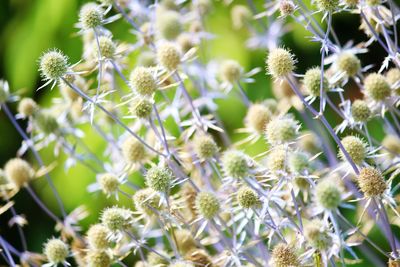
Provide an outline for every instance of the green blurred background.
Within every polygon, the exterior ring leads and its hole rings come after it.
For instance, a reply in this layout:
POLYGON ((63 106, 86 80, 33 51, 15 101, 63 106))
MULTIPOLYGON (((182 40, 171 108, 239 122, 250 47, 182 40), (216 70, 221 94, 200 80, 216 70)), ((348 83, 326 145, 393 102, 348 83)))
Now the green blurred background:
MULTIPOLYGON (((43 106, 49 106, 51 99, 59 95, 56 87, 52 92, 47 88, 38 92, 34 89, 39 87, 40 81, 37 69, 37 61, 43 51, 55 47, 65 52, 70 58, 70 63, 79 61, 82 51, 82 43, 74 25, 77 21, 77 14, 80 6, 87 1, 77 0, 0 0, 0 78, 8 80, 12 91, 22 92, 23 96, 31 96, 43 106)), ((233 30, 231 22, 230 13, 231 5, 227 8, 219 1, 214 1, 214 8, 206 17, 206 29, 218 36, 207 47, 209 59, 219 59, 230 58, 238 60, 247 71, 255 67, 264 67, 265 51, 251 51, 244 46, 249 34, 246 30, 233 30)), ((84 203, 92 214, 83 222, 85 226, 95 221, 103 205, 111 205, 113 201, 105 198, 100 194, 87 194, 86 186, 94 181, 94 175, 79 165, 66 172, 60 163, 51 173, 63 201, 69 211, 84 203)), ((37 207, 23 191, 16 196, 16 208, 19 213, 25 214, 29 222, 26 231, 30 250, 40 251, 43 242, 54 234, 52 222, 37 207)), ((308 33, 299 25, 291 24, 291 31, 283 37, 283 44, 293 50, 298 59, 297 71, 302 73, 308 68, 319 64, 320 59, 319 44, 310 42, 308 33)), ((0 112, 0 167, 9 159, 15 156, 21 141, 17 133, 2 112, 0 112)), ((366 40, 366 36, 358 30, 359 18, 355 15, 334 15, 333 24, 342 45, 350 40, 357 42, 366 40)), ((226 99, 217 101, 220 105, 220 114, 231 135, 233 130, 242 126, 242 119, 246 111, 244 105, 235 97, 231 96, 226 99)), ((245 86, 249 96, 254 102, 271 96, 271 80, 262 72, 256 76, 257 83, 245 86)), ((129 26, 122 19, 106 27, 113 32, 115 40, 134 42, 134 36, 128 32, 129 26)), ((35 189, 48 206, 57 213, 58 209, 43 178, 33 183, 35 189)), ((363 65, 380 62, 384 55, 381 48, 372 46, 374 52, 362 57, 363 65)), ((105 147, 103 142, 89 131, 85 140, 91 148, 100 155, 105 147)), ((6 216, 1 216, 0 233, 17 245, 16 229, 9 230, 6 225, 6 216)), ((46 163, 51 163, 54 159, 50 148, 42 153, 46 163)), ((355 89, 346 91, 347 96, 353 98, 358 97, 359 93, 355 89)), ((329 114, 332 124, 336 124, 339 119, 329 114)), ((379 138, 382 134, 382 128, 373 133, 379 138)), ((255 1, 258 5, 259 10, 262 10, 262 1, 255 1)), ((245 4, 245 1, 234 1, 234 4, 245 4)), ((256 150, 264 149, 262 143, 256 150)), ((124 205, 131 205, 128 201, 124 205)), ((381 245, 386 248, 386 243, 381 245)), ((14 111, 16 106, 12 104, 14 111)), ((135 54, 132 58, 134 62, 135 54)))

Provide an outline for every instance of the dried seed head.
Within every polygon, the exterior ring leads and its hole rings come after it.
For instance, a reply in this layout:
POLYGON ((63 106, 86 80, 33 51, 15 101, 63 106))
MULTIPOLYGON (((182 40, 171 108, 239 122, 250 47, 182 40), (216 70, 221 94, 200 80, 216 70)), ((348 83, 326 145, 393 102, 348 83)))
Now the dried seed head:
POLYGON ((372 99, 377 101, 381 101, 390 96, 391 92, 390 86, 383 75, 376 73, 372 73, 367 76, 364 80, 364 87, 367 95, 372 98, 372 99))
POLYGON ((396 90, 397 94, 399 94, 400 84, 400 69, 396 68, 391 68, 386 74, 386 79, 390 86, 395 90, 396 90))
POLYGON ((239 63, 237 61, 231 60, 226 60, 221 64, 220 75, 222 80, 226 82, 233 83, 237 82, 240 78, 241 74, 242 74, 243 70, 239 63))
POLYGON ((143 51, 145 52, 140 53, 137 59, 137 65, 139 66, 148 67, 152 67, 156 66, 156 56, 153 52, 147 51, 143 51))
POLYGON ((154 190, 160 192, 164 192, 164 193, 168 192, 169 189, 172 181, 174 177, 173 174, 170 169, 165 167, 159 166, 154 166, 148 170, 145 177, 147 186, 148 186, 154 190))
POLYGON ((305 153, 298 151, 290 153, 289 152, 288 159, 288 166, 290 171, 294 173, 301 173, 308 168, 310 164, 309 160, 309 156, 305 153))
POLYGON ((252 14, 248 7, 244 5, 234 5, 231 11, 231 15, 233 27, 235 29, 240 29, 244 27, 252 18, 252 14))
POLYGON ((36 102, 33 99, 29 98, 23 98, 19 103, 18 108, 18 112, 25 118, 31 116, 38 110, 38 106, 36 102))
POLYGON ((145 98, 136 98, 135 100, 129 108, 131 113, 135 116, 141 119, 145 119, 150 117, 153 107, 153 103, 149 100, 145 98))
POLYGON ((156 21, 156 27, 161 37, 168 40, 173 40, 181 33, 182 29, 181 16, 178 12, 170 10, 162 12, 158 12, 158 15, 156 21))
POLYGON ((86 258, 86 263, 88 267, 108 267, 111 265, 112 261, 111 255, 106 251, 104 250, 91 250, 87 253, 86 258))
MULTIPOLYGON (((319 67, 315 67, 310 69, 305 73, 303 81, 305 88, 310 95, 315 96, 320 96, 321 76, 321 70, 319 67)), ((325 92, 328 90, 329 86, 328 79, 327 81, 326 75, 324 75, 323 82, 323 91, 325 92)))
POLYGON ((63 241, 59 239, 54 238, 49 240, 48 240, 46 244, 44 246, 44 253, 47 259, 50 263, 56 264, 63 263, 66 259, 68 257, 69 251, 67 244, 63 242, 63 241))
POLYGON ((198 212, 198 213, 206 219, 210 220, 211 219, 217 215, 220 209, 220 205, 219 201, 215 195, 209 192, 200 192, 196 197, 196 208, 198 212))
POLYGON ((274 144, 284 143, 292 141, 297 137, 299 127, 298 122, 289 116, 283 116, 285 117, 276 118, 272 120, 266 125, 265 134, 266 139, 269 143, 274 144))
POLYGON ((162 43, 158 49, 157 58, 158 58, 158 62, 166 69, 171 71, 176 69, 180 63, 181 59, 181 54, 177 46, 171 43, 162 43))
POLYGON ((278 48, 271 50, 268 56, 266 61, 267 65, 267 72, 273 76, 275 78, 281 78, 289 74, 293 71, 295 67, 295 63, 294 56, 287 50, 283 48, 278 48))
POLYGON ((352 103, 351 110, 351 114, 355 121, 360 122, 367 122, 370 118, 372 113, 366 101, 362 100, 356 100, 352 103))
POLYGON ((361 66, 360 60, 353 54, 349 52, 344 52, 338 57, 337 61, 337 65, 339 70, 346 73, 346 75, 350 76, 351 77, 355 76, 358 72, 360 70, 361 66))
POLYGON ((248 109, 245 119, 246 126, 252 129, 258 133, 263 133, 265 129, 267 124, 271 119, 272 115, 270 109, 264 105, 262 104, 252 104, 248 109))
POLYGON ((28 162, 22 159, 18 158, 13 158, 15 159, 11 159, 5 164, 4 169, 5 176, 8 181, 13 184, 18 188, 19 188, 25 185, 32 179, 34 175, 34 171, 28 162))
POLYGON ((111 173, 103 173, 105 174, 101 174, 98 179, 100 187, 103 192, 108 195, 116 193, 120 184, 120 182, 117 176, 111 173))
POLYGON ((362 168, 358 177, 358 183, 361 190, 367 197, 373 197, 382 195, 387 188, 387 186, 383 177, 379 170, 376 169, 372 167, 365 167, 367 168, 362 168))
POLYGON ((322 180, 324 181, 319 182, 316 187, 316 199, 319 204, 326 209, 330 210, 335 209, 338 207, 341 202, 341 193, 337 185, 335 185, 332 181, 326 180, 322 180))
POLYGON ((177 247, 180 252, 184 255, 191 250, 195 249, 196 247, 196 243, 191 232, 188 230, 184 229, 180 229, 175 232, 175 235, 177 243, 177 247))
POLYGON ((279 7, 280 13, 282 17, 290 16, 294 11, 295 10, 295 6, 294 3, 290 0, 282 0, 281 2, 280 0, 279 7))
POLYGON ((281 146, 277 146, 272 150, 270 152, 267 159, 267 165, 268 169, 274 172, 281 171, 286 171, 287 167, 286 161, 287 159, 288 154, 285 149, 281 146))
POLYGON ((143 161, 146 155, 146 151, 144 145, 138 140, 134 137, 133 136, 129 136, 124 142, 122 146, 122 153, 127 162, 131 163, 135 163, 143 161))
POLYGON ((136 67, 132 72, 130 76, 130 82, 131 84, 135 89, 138 94, 144 96, 149 96, 153 94, 157 89, 157 83, 155 78, 150 69, 145 67, 136 67))
POLYGON ((250 188, 246 186, 241 186, 243 187, 240 187, 237 193, 237 198, 238 204, 242 207, 246 209, 253 207, 260 203, 259 200, 258 196, 255 191, 250 188))
POLYGON ((101 7, 94 3, 88 3, 84 5, 81 7, 79 15, 79 20, 81 24, 83 29, 90 29, 95 28, 101 25, 102 23, 103 17, 103 13, 101 7))
POLYGON ((280 267, 293 267, 300 266, 300 263, 294 247, 290 245, 282 243, 278 243, 274 248, 272 252, 271 259, 271 266, 280 267))
POLYGON ((110 207, 105 209, 104 209, 101 216, 101 223, 105 226, 111 231, 113 232, 121 230, 128 228, 131 222, 132 218, 132 214, 130 210, 124 208, 114 207, 110 207))
POLYGON ((42 77, 46 80, 58 80, 63 77, 66 73, 68 69, 68 58, 61 52, 57 50, 52 50, 43 54, 40 59, 39 67, 42 77))
POLYGON ((339 3, 339 0, 316 0, 317 5, 319 9, 320 10, 324 12, 331 12, 335 11, 338 7, 339 3))
POLYGON ((389 153, 392 158, 395 154, 400 154, 400 139, 395 135, 389 134, 387 135, 386 135, 382 142, 382 146, 386 148, 388 151, 384 150, 384 153, 389 153))
POLYGON ((53 115, 48 112, 43 112, 42 111, 34 113, 34 122, 36 127, 41 131, 46 134, 50 134, 54 133, 59 129, 59 125, 56 119, 53 115))
POLYGON ((306 225, 304 229, 304 233, 307 240, 310 244, 313 247, 317 249, 324 250, 329 248, 332 244, 332 238, 329 234, 327 230, 326 230, 322 221, 315 219, 306 225))
POLYGON ((113 58, 115 54, 116 50, 116 46, 110 37, 105 36, 101 36, 98 41, 99 43, 98 45, 96 40, 93 43, 93 48, 94 56, 97 57, 98 55, 99 49, 98 49, 100 46, 100 53, 102 57, 107 58, 113 58))
POLYGON ((248 160, 245 154, 239 151, 234 150, 230 150, 225 152, 222 157, 222 167, 225 174, 226 175, 235 178, 244 178, 248 176, 249 172, 249 167, 248 160))
POLYGON ((133 202, 137 210, 143 212, 148 215, 152 215, 154 211, 152 210, 158 210, 160 205, 160 197, 153 189, 149 188, 144 188, 144 189, 137 190, 133 196, 133 202))
POLYGON ((104 226, 100 224, 96 224, 91 226, 87 232, 87 240, 88 244, 91 249, 97 249, 102 250, 107 248, 110 246, 110 242, 108 238, 110 234, 110 232, 107 227, 104 226))
MULTIPOLYGON (((341 142, 351 158, 354 162, 354 163, 359 165, 363 162, 365 158, 367 153, 366 149, 366 145, 363 141, 363 140, 355 136, 348 136, 344 138, 343 138, 341 142)), ((344 161, 346 161, 346 157, 340 149, 339 153, 339 157, 344 161)))
POLYGON ((208 159, 213 157, 218 151, 218 147, 214 140, 210 135, 205 135, 203 134, 194 138, 194 150, 200 159, 208 159))
POLYGON ((200 249, 193 249, 186 254, 184 258, 188 261, 194 264, 195 267, 199 267, 204 266, 211 267, 213 266, 212 261, 209 254, 204 250, 200 249))

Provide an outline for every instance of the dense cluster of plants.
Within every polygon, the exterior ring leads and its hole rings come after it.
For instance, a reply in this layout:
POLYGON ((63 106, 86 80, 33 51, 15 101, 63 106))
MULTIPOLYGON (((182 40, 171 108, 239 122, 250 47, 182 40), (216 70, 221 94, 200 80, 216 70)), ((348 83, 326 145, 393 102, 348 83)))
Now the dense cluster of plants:
POLYGON ((230 3, 233 27, 249 31, 248 48, 266 51, 265 65, 247 72, 238 62, 228 59, 219 62, 200 55, 214 35, 206 30, 205 21, 213 4, 211 0, 178 1, 168 0, 153 4, 131 0, 102 0, 83 4, 76 27, 83 40, 83 58, 73 65, 63 51, 55 49, 45 52, 39 60, 39 70, 44 83, 39 89, 57 88, 62 94, 51 107, 43 108, 32 99, 11 93, 5 80, 0 83, 0 110, 7 116, 23 140, 16 157, 6 162, 1 171, 1 215, 12 213, 9 224, 19 235, 20 243, 12 244, 0 235, 0 255, 9 266, 111 266, 126 266, 134 261, 134 266, 168 266, 179 267, 210 266, 346 266, 368 260, 376 266, 400 266, 399 237, 390 225, 399 218, 397 177, 400 170, 400 112, 397 108, 400 98, 400 60, 397 23, 400 13, 393 0, 315 0, 309 7, 300 0, 269 0, 262 11, 250 1, 245 5, 230 3), (76 164, 83 165, 93 173, 93 182, 87 189, 116 199, 129 198, 132 204, 106 207, 98 216, 98 220, 85 231, 79 226, 88 211, 80 207, 68 214, 52 180, 52 162, 43 162, 40 151, 54 144, 54 159, 68 169, 76 164), (23 227, 31 218, 26 218, 14 206, 14 195, 25 190, 55 224, 55 232, 43 246, 43 252, 29 250, 23 227), (297 56, 281 44, 279 33, 290 23, 297 23, 305 28, 321 46, 320 66, 312 66, 304 73, 296 73, 297 56), (247 108, 240 139, 233 142, 217 112, 219 107, 215 99, 235 94, 247 108), (332 16, 343 11, 360 15, 360 31, 365 33, 365 42, 341 45, 332 26, 332 16), (253 76, 264 68, 273 85, 274 99, 250 101, 243 84, 255 82, 253 76), (36 194, 32 187, 36 179, 47 179, 59 210, 50 210, 36 194), (130 26, 135 38, 134 43, 115 40, 106 25, 122 19, 130 26), (89 126, 107 145, 101 157, 82 141, 84 124, 89 126), (377 42, 387 55, 385 61, 366 67, 358 58, 358 53, 373 53, 367 48, 377 42), (383 238, 391 247, 387 252, 368 237, 372 225, 377 225, 383 238), (387 135, 378 141, 368 126, 370 121, 378 122, 387 135), (344 92, 350 88, 362 92, 360 99, 346 99, 344 92), (342 122, 335 126, 326 118, 326 112, 335 112, 342 122), (248 155, 243 148, 262 145, 262 154, 248 155), (134 67, 129 67, 128 56, 135 51, 140 51, 134 67), (12 114, 8 104, 18 101, 18 114, 12 114), (131 178, 133 174, 141 174, 144 187, 131 178), (61 153, 69 156, 63 163, 58 159, 61 153), (22 127, 21 120, 27 121, 27 129, 22 127), (316 13, 322 13, 322 21, 315 17, 316 13))

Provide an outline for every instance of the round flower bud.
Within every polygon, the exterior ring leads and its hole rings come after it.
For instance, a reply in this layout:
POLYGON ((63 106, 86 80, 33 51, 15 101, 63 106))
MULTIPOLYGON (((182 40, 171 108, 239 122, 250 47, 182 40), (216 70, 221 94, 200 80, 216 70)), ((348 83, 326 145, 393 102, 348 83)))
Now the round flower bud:
POLYGON ((381 173, 376 169, 372 167, 365 167, 367 168, 362 168, 358 177, 358 183, 361 191, 368 197, 373 197, 382 195, 387 188, 387 186, 383 177, 381 173))
POLYGON ((147 260, 149 264, 149 266, 166 266, 168 265, 168 261, 167 260, 156 253, 154 252, 149 252, 147 256, 147 260))
POLYGON ((306 225, 304 231, 305 237, 312 247, 322 250, 328 249, 332 244, 332 239, 327 230, 326 230, 322 221, 315 219, 306 225))
POLYGON ((144 145, 138 140, 134 137, 133 136, 129 136, 124 142, 122 146, 122 153, 127 162, 132 163, 134 163, 142 161, 145 157, 146 153, 144 145))
POLYGON ((190 49, 194 47, 193 39, 191 35, 187 33, 182 33, 184 34, 180 34, 177 39, 178 44, 180 45, 181 51, 185 52, 184 53, 189 51, 190 49))
POLYGON ((99 184, 101 189, 105 194, 109 195, 117 192, 120 182, 117 176, 111 173, 104 173, 99 176, 98 181, 99 184))
POLYGON ((382 146, 388 150, 390 151, 388 151, 384 150, 384 153, 390 153, 390 156, 393 157, 395 153, 396 154, 400 154, 400 139, 395 135, 394 135, 388 134, 390 135, 386 135, 382 141, 382 146))
POLYGON ((391 68, 386 74, 386 79, 387 81, 391 87, 395 87, 393 88, 399 95, 400 83, 400 69, 396 68, 391 68))
MULTIPOLYGON (((361 164, 364 160, 366 156, 367 151, 366 150, 366 145, 360 138, 353 136, 348 136, 344 138, 341 141, 345 149, 355 164, 361 164)), ((346 157, 340 149, 339 153, 339 157, 344 161, 346 161, 346 157)))
POLYGON ((352 116, 356 122, 365 122, 369 120, 371 116, 371 112, 372 113, 366 101, 360 100, 355 100, 352 104, 351 108, 351 112, 352 116))
POLYGON ((210 220, 211 219, 217 215, 220 209, 220 205, 219 201, 215 195, 211 193, 207 192, 201 192, 197 194, 196 199, 196 208, 198 213, 206 219, 210 220))
POLYGON ((381 101, 390 96, 391 92, 390 86, 384 77, 380 74, 376 73, 372 73, 367 76, 364 80, 364 87, 367 95, 372 98, 372 99, 377 101, 381 101))
POLYGON ((191 250, 196 248, 196 243, 191 232, 189 230, 185 229, 180 229, 175 232, 175 235, 177 243, 177 247, 181 254, 182 253, 184 255, 191 250))
POLYGON ((23 98, 19 103, 18 108, 18 112, 25 118, 31 116, 38 110, 38 106, 36 102, 33 99, 29 98, 23 98))
POLYGON ((286 171, 287 166, 286 162, 288 154, 285 149, 281 146, 277 146, 279 147, 276 147, 271 151, 270 152, 267 159, 267 165, 268 169, 274 172, 281 171, 286 171))
POLYGON ((111 265, 112 261, 111 256, 107 251, 103 250, 91 250, 87 253, 86 258, 86 263, 88 267, 108 267, 111 265))
POLYGON ((181 54, 178 48, 174 44, 170 43, 164 43, 159 47, 157 55, 158 61, 164 68, 171 71, 176 69, 180 63, 181 59, 181 54))
POLYGON ((290 0, 282 0, 281 2, 280 0, 279 7, 280 13, 282 17, 285 17, 290 15, 294 12, 295 8, 295 7, 294 3, 290 0))
POLYGON ((56 119, 53 115, 48 112, 38 112, 34 113, 34 122, 38 129, 44 133, 46 134, 50 134, 54 133, 58 130, 59 126, 59 125, 56 119))
POLYGON ((317 5, 319 9, 320 10, 326 12, 331 12, 337 9, 339 4, 339 0, 316 0, 317 5))
POLYGON ((143 96, 149 96, 153 94, 157 89, 157 84, 156 80, 154 76, 151 72, 149 68, 143 67, 136 67, 132 72, 130 76, 130 82, 131 84, 135 89, 137 93, 143 96))
POLYGON ((226 175, 235 178, 243 178, 247 177, 249 173, 249 169, 248 160, 245 154, 239 151, 233 150, 224 153, 222 157, 222 168, 225 174, 226 175))
POLYGON ((102 250, 108 248, 110 244, 108 237, 110 235, 110 231, 104 226, 100 224, 96 224, 91 226, 87 232, 87 241, 90 248, 102 250))
POLYGON ((297 135, 299 126, 297 121, 292 118, 293 117, 287 116, 283 116, 285 117, 276 118, 272 120, 266 125, 265 134, 266 139, 269 143, 274 144, 284 143, 289 142, 295 139, 297 135))
POLYGON ((195 249, 190 251, 185 255, 184 259, 192 263, 197 267, 204 266, 211 267, 213 266, 212 261, 209 255, 205 250, 199 249, 195 249))
POLYGON ((28 162, 22 159, 18 158, 13 158, 15 159, 11 159, 5 164, 4 169, 5 176, 8 181, 13 184, 18 188, 19 188, 25 185, 33 178, 34 174, 34 170, 33 170, 28 162))
POLYGON ((271 114, 270 109, 264 105, 260 104, 252 104, 248 109, 245 119, 246 126, 252 129, 258 133, 263 133, 265 129, 267 124, 270 120, 272 115, 271 114))
POLYGON ((132 104, 129 108, 131 113, 135 116, 141 119, 146 119, 150 117, 153 107, 153 103, 147 99, 145 98, 137 98, 132 104))
POLYGON ((111 38, 105 36, 101 36, 98 41, 99 42, 97 45, 97 41, 94 41, 93 46, 94 56, 98 56, 99 49, 98 49, 100 46, 100 53, 102 57, 107 58, 113 58, 114 55, 116 50, 116 47, 114 43, 111 38))
POLYGON ((338 207, 341 202, 341 193, 339 189, 335 184, 328 180, 324 180, 317 184, 316 189, 316 199, 319 204, 326 209, 330 210, 335 209, 338 207))
POLYGON ((267 65, 267 70, 269 74, 276 78, 280 78, 289 74, 294 70, 295 66, 295 61, 293 56, 288 50, 281 48, 278 48, 271 50, 268 56, 266 61, 267 65))
POLYGON ((163 12, 159 12, 156 21, 156 27, 161 37, 168 40, 172 40, 174 39, 181 33, 182 29, 182 24, 180 20, 181 15, 177 12, 175 11, 170 10, 163 12))
POLYGON ((149 188, 144 188, 144 189, 137 190, 133 196, 133 202, 137 210, 138 210, 149 215, 153 214, 153 210, 157 210, 159 209, 160 201, 160 197, 153 189, 149 188))
POLYGON ((83 29, 90 29, 95 28, 101 25, 102 23, 103 18, 103 14, 101 9, 97 4, 93 3, 88 3, 84 5, 81 7, 79 15, 79 20, 83 29))
POLYGON ((47 80, 57 80, 61 78, 66 74, 68 67, 68 58, 63 54, 60 51, 54 50, 45 53, 41 56, 39 66, 40 71, 43 78, 47 80))
POLYGON ((305 153, 297 151, 296 152, 290 153, 288 153, 288 166, 291 172, 296 173, 300 173, 307 169, 309 166, 310 165, 309 160, 309 156, 305 153))
POLYGON ((131 211, 127 209, 116 207, 111 207, 104 209, 102 214, 101 217, 101 223, 105 226, 111 231, 113 232, 125 229, 129 227, 132 218, 131 211))
POLYGON ((279 267, 295 267, 300 266, 300 263, 297 255, 293 247, 290 245, 283 243, 278 243, 274 248, 272 252, 270 265, 272 266, 279 267))
POLYGON ((338 57, 337 62, 338 69, 343 72, 347 75, 351 77, 355 76, 358 72, 360 70, 361 66, 360 60, 353 54, 349 52, 344 52, 338 57))
POLYGON ((221 64, 220 75, 222 80, 226 82, 233 83, 237 82, 240 78, 241 75, 243 71, 242 67, 239 64, 239 63, 233 60, 226 60, 221 64))
POLYGON ((140 53, 137 59, 137 62, 138 66, 148 67, 152 67, 156 66, 156 56, 153 52, 147 51, 143 51, 145 52, 140 53))
POLYGON ((195 267, 192 263, 188 262, 180 261, 178 262, 172 263, 168 266, 171 267, 195 267))
POLYGON ((46 244, 44 246, 44 253, 48 261, 55 264, 63 263, 68 256, 69 252, 67 244, 63 242, 63 241, 59 239, 54 238, 49 240, 48 240, 46 244))
POLYGON ((208 159, 213 157, 218 151, 218 146, 210 135, 200 135, 194 139, 194 150, 200 159, 208 159))
POLYGON ((148 170, 145 177, 147 185, 154 190, 160 192, 168 192, 169 189, 172 181, 174 177, 170 169, 165 167, 158 166, 154 166, 148 170))
POLYGON ((258 203, 259 205, 259 199, 255 191, 246 186, 242 186, 238 191, 237 194, 237 198, 238 204, 242 207, 246 209, 248 209, 257 205, 258 203))
MULTIPOLYGON (((320 96, 321 76, 321 70, 319 67, 315 67, 310 69, 305 73, 303 81, 305 88, 310 95, 315 96, 320 96)), ((329 86, 328 80, 326 79, 326 75, 324 75, 323 82, 323 91, 325 92, 328 90, 329 86)))
POLYGON ((252 18, 252 14, 248 7, 244 5, 234 5, 231 11, 231 15, 233 27, 235 29, 240 29, 244 27, 252 18))

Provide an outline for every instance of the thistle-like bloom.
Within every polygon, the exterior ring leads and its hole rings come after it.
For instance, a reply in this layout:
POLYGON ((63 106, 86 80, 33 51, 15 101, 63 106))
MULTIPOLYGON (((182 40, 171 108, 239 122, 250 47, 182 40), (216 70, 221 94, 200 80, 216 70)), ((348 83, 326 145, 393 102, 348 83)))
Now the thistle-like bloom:
POLYGON ((56 266, 59 264, 70 265, 66 260, 69 254, 69 250, 68 245, 61 240, 59 239, 54 238, 49 240, 48 240, 43 249, 45 255, 49 263, 48 263, 42 266, 56 266))
POLYGON ((200 192, 196 197, 196 208, 199 214, 200 215, 204 218, 208 220, 210 220, 216 216, 220 210, 220 205, 219 201, 215 195, 209 192, 200 192))
POLYGON ((293 141, 297 137, 300 126, 296 120, 289 116, 285 116, 283 117, 279 117, 272 120, 266 125, 265 132, 265 136, 267 141, 272 144, 276 144, 287 143, 293 141))
POLYGON ((296 61, 295 60, 293 55, 287 50, 283 48, 277 48, 275 49, 270 51, 270 52, 267 57, 266 64, 267 62, 267 73, 272 75, 275 78, 282 78, 285 76, 289 75, 294 70, 296 61))

